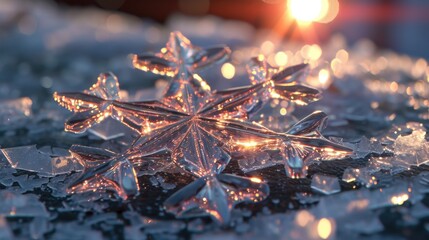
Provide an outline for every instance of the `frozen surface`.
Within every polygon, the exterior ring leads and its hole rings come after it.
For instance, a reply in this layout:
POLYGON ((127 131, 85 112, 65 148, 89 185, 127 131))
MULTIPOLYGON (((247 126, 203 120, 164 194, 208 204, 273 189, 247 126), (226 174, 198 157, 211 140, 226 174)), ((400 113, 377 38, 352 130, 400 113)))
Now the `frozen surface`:
MULTIPOLYGON (((164 26, 116 13, 93 10, 78 11, 64 9, 38 2, 20 2, 5 0, 0 11, 0 33, 2 37, 0 63, 0 143, 3 155, 0 160, 1 207, 0 218, 0 239, 262 239, 427 239, 429 235, 428 219, 429 170, 428 165, 428 82, 427 61, 377 49, 367 40, 349 46, 341 36, 334 36, 322 46, 288 42, 284 43, 279 39, 267 39, 267 34, 244 24, 209 17, 196 20, 177 15, 164 26), (221 131, 210 134, 198 129, 206 144, 204 156, 230 156, 229 162, 195 157, 194 137, 187 137, 181 146, 169 149, 156 142, 140 139, 139 143, 151 142, 147 149, 160 149, 132 160, 126 151, 139 133, 107 117, 81 135, 64 132, 64 123, 71 114, 56 106, 51 97, 54 92, 81 92, 111 102, 146 102, 162 98, 167 90, 174 94, 177 88, 167 89, 173 80, 167 76, 179 70, 180 51, 163 51, 169 31, 181 30, 194 44, 187 53, 199 53, 202 58, 222 56, 223 48, 212 47, 225 42, 233 49, 230 62, 236 68, 232 80, 226 80, 221 64, 208 69, 205 64, 186 64, 187 71, 198 70, 198 74, 211 89, 224 94, 228 87, 265 85, 249 101, 230 109, 229 116, 248 116, 252 124, 240 129, 242 134, 255 124, 261 124, 278 133, 295 133, 325 140, 315 142, 302 137, 312 148, 322 143, 339 143, 355 149, 350 157, 325 151, 309 156, 309 148, 297 146, 296 141, 276 143, 274 147, 257 152, 240 150, 255 147, 260 139, 232 144, 230 139, 217 140, 221 131), (91 151, 79 151, 92 157, 80 160, 70 155, 69 150, 75 144, 105 150, 123 158, 106 158, 91 151), (153 60, 147 70, 165 68, 165 77, 130 69, 128 54, 149 50, 154 51, 156 55, 140 54, 130 56, 141 69, 147 59, 153 60), (102 75, 103 87, 88 88, 102 71, 115 71, 123 90, 117 90, 114 76, 102 75), (280 70, 303 62, 309 63, 310 67, 300 69, 285 79, 278 77, 288 73, 280 70), (278 66, 275 55, 281 51, 287 56, 286 65, 278 66), (316 110, 323 110, 330 119, 317 113, 302 123, 298 121, 316 110), (85 185, 73 194, 69 188, 75 184, 85 185), (168 156, 170 149, 180 149, 174 159, 168 156), (253 58, 259 53, 264 53, 266 62, 253 58), (294 96, 291 90, 303 93, 308 98, 294 96), (92 161, 98 158, 112 164, 102 164, 92 161), (308 53, 317 53, 322 50, 318 59, 308 53), (271 43, 275 43, 272 49, 262 49, 271 43), (215 173, 210 179, 202 173, 215 173), (101 167, 94 171, 88 171, 88 167, 101 167), (106 181, 91 181, 92 176, 106 181), (104 191, 98 191, 102 182, 104 191)), ((170 123, 183 118, 174 113, 168 125, 141 125, 139 130, 153 131, 155 137, 157 127, 178 126, 170 123)), ((171 107, 190 109, 201 103, 183 105, 171 98, 163 101, 171 107)), ((231 129, 239 125, 223 124, 231 129)), ((201 63, 200 58, 192 58, 193 62, 201 63)), ((105 114, 115 112, 101 108, 105 114)), ((72 120, 83 120, 79 115, 72 120)))

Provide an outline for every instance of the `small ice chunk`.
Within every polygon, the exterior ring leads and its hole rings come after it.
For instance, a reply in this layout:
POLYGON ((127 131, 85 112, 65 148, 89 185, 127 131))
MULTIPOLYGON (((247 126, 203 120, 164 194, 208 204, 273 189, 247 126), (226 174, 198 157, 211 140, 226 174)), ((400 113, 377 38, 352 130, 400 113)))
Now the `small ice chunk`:
POLYGON ((24 146, 11 148, 0 149, 13 168, 37 173, 43 176, 52 176, 69 173, 75 171, 82 171, 83 167, 79 161, 70 156, 51 157, 51 155, 41 151, 36 148, 36 145, 32 145, 28 146, 24 146))
POLYGON ((375 138, 371 138, 370 141, 370 150, 371 152, 376 154, 380 154, 384 153, 384 148, 380 141, 381 140, 379 140, 375 138))
POLYGON ((311 186, 312 189, 323 194, 329 195, 332 194, 337 193, 341 191, 341 188, 337 177, 327 176, 328 175, 315 174, 312 179, 311 186))
POLYGON ((153 187, 154 186, 155 187, 159 185, 158 179, 154 176, 151 176, 149 179, 153 187))
POLYGON ((153 187, 154 186, 159 186, 165 190, 170 190, 175 188, 176 186, 176 184, 172 183, 167 183, 163 177, 159 175, 155 175, 157 176, 151 176, 149 179, 153 187))
POLYGON ((15 177, 14 181, 18 183, 22 190, 21 192, 25 192, 32 191, 36 188, 40 188, 43 184, 45 184, 49 182, 49 179, 47 178, 43 178, 37 177, 33 175, 30 176, 26 175, 22 175, 15 177))
POLYGON ((273 166, 277 164, 281 164, 284 162, 280 161, 277 161, 272 159, 268 153, 264 152, 254 153, 252 151, 252 154, 246 154, 242 159, 238 160, 238 163, 241 170, 246 173, 249 172, 273 166))
POLYGON ((371 169, 367 167, 365 167, 356 170, 357 174, 356 177, 358 182, 368 188, 372 187, 378 184, 378 180, 377 179, 372 173, 371 169))
POLYGON ((48 182, 47 187, 51 189, 51 195, 54 197, 65 197, 68 195, 67 191, 66 191, 69 184, 67 181, 72 181, 73 177, 74 176, 70 175, 69 176, 65 175, 58 175, 49 179, 49 184, 48 182), (66 177, 67 176, 67 180, 66 182, 66 177))
POLYGON ((174 183, 167 183, 163 182, 165 183, 161 183, 161 187, 165 190, 171 190, 177 187, 176 186, 174 183))
POLYGON ((16 124, 16 123, 26 119, 32 114, 31 108, 32 106, 32 101, 31 99, 27 97, 23 97, 23 98, 14 99, 10 100, 4 100, 0 101, 0 126, 4 125, 5 126, 12 124, 16 124))
POLYGON ((361 158, 366 157, 369 153, 370 155, 370 145, 371 147, 370 141, 366 136, 362 137, 359 143, 357 143, 353 154, 352 157, 353 158, 361 158))
POLYGON ((366 136, 362 137, 359 143, 357 143, 353 154, 351 157, 356 159, 359 158, 363 158, 370 154, 374 153, 377 154, 381 154, 384 152, 384 148, 378 140, 374 138, 368 139, 366 136))
POLYGON ((0 191, 0 199, 2 199, 0 206, 0 214, 9 217, 45 217, 45 218, 49 217, 49 213, 47 211, 45 207, 38 199, 36 195, 30 194, 23 195, 15 193, 5 190, 0 191))
POLYGON ((429 142, 425 140, 426 131, 419 129, 413 131, 411 135, 403 136, 399 136, 395 141, 394 146, 394 152, 396 160, 405 164, 409 166, 419 166, 425 164, 429 162, 429 142))
POLYGON ((359 169, 355 169, 353 168, 347 167, 344 171, 342 178, 343 181, 349 183, 353 182, 357 180, 357 177, 359 173, 359 169))
POLYGON ((9 187, 13 185, 15 176, 14 175, 17 171, 14 169, 10 167, 10 165, 4 156, 0 154, 0 170, 1 168, 0 177, 0 184, 2 184, 4 186, 9 187))
POLYGON ((343 174, 342 180, 345 182, 349 183, 354 182, 358 182, 366 187, 371 187, 378 184, 377 179, 373 174, 373 171, 379 171, 379 169, 375 169, 367 167, 363 168, 355 169, 357 168, 353 168, 347 167, 349 168, 346 168, 343 174))
POLYGON ((394 175, 404 171, 408 169, 409 167, 410 166, 400 161, 397 161, 395 156, 382 156, 384 157, 378 156, 380 157, 372 157, 369 162, 370 163, 368 167, 369 168, 374 172, 382 170, 390 171, 390 174, 394 175))

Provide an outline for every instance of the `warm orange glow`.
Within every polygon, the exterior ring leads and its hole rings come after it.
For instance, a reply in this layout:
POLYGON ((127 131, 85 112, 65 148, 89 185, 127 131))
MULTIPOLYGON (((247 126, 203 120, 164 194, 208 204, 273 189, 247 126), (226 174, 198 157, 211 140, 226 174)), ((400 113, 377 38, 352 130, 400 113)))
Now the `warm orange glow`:
POLYGON ((270 41, 266 41, 261 44, 261 49, 262 53, 267 54, 268 54, 274 51, 275 47, 274 43, 270 41))
POLYGON ((299 226, 304 227, 311 222, 314 221, 314 217, 311 213, 306 210, 302 210, 297 213, 295 221, 299 226))
POLYGON ((332 232, 332 224, 330 220, 326 218, 322 218, 317 225, 317 231, 320 238, 324 239, 328 239, 332 232))
POLYGON ((330 75, 329 71, 325 69, 321 69, 319 72, 319 76, 318 74, 320 84, 323 86, 325 86, 327 83, 330 77, 330 75))
POLYGON ((409 199, 409 198, 408 194, 404 194, 400 195, 391 197, 391 203, 395 205, 402 205, 403 203, 409 199))
POLYGON ((339 1, 337 0, 328 0, 324 5, 326 8, 327 9, 324 15, 318 21, 318 22, 323 23, 328 23, 334 20, 337 15, 338 15, 339 9, 339 1))
POLYGON ((300 21, 307 22, 311 22, 316 20, 319 19, 323 9, 323 1, 321 0, 289 0, 288 3, 288 7, 291 15, 296 19, 300 21))
POLYGON ((289 12, 293 18, 301 22, 315 22, 328 23, 332 21, 337 15, 339 10, 339 4, 338 0, 289 0, 287 5, 289 12))
POLYGON ((262 180, 256 177, 254 177, 250 178, 251 181, 255 183, 261 183, 262 181, 262 180))
POLYGON ((242 147, 247 147, 249 148, 258 146, 258 143, 255 141, 251 141, 241 142, 237 141, 236 144, 239 145, 244 146, 242 147))
POLYGON ((279 66, 284 66, 286 65, 288 61, 288 57, 286 53, 282 51, 281 51, 277 53, 276 52, 274 59, 275 59, 275 63, 279 66))

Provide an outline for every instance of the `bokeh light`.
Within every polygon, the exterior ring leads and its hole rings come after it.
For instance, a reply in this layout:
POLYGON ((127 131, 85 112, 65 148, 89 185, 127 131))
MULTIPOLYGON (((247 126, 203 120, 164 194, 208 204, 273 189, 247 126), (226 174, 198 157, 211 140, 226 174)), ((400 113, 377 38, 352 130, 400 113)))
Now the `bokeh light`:
POLYGON ((339 11, 339 4, 338 0, 289 0, 287 6, 289 12, 292 17, 301 22, 313 22, 328 23, 332 21, 337 15, 339 11))
POLYGON ((235 69, 234 65, 233 65, 230 63, 224 63, 221 68, 221 72, 224 78, 228 79, 232 79, 235 75, 235 69))

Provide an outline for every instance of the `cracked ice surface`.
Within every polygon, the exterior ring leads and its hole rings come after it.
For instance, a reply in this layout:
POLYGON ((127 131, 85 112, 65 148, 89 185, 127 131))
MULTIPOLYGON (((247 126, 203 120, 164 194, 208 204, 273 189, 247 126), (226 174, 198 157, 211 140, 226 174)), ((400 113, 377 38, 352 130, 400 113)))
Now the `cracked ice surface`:
POLYGON ((78 161, 69 155, 57 156, 53 152, 52 154, 43 152, 37 149, 35 145, 27 146, 1 149, 3 154, 9 162, 12 168, 38 173, 41 176, 54 176, 56 175, 70 173, 74 171, 80 171, 84 168, 78 161))

